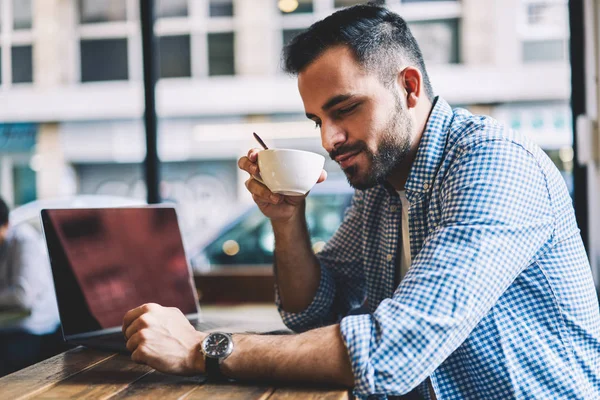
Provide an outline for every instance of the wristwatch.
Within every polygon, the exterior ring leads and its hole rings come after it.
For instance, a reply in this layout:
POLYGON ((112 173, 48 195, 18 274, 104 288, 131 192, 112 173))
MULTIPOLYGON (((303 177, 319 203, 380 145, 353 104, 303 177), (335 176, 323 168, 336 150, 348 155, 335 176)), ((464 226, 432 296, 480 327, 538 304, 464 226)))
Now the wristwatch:
POLYGON ((234 346, 231 334, 220 332, 210 333, 202 342, 201 350, 205 357, 206 373, 209 379, 213 380, 222 381, 227 380, 220 370, 220 363, 228 357, 233 351, 234 346))

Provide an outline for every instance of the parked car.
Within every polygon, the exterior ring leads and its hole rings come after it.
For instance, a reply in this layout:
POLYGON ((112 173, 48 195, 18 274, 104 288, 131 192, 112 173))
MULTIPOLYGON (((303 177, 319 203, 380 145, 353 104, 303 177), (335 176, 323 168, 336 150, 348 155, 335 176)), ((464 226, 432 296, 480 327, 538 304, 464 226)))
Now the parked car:
MULTIPOLYGON (((193 268, 197 273, 222 268, 231 268, 246 266, 272 265, 273 261, 274 241, 274 236, 270 222, 260 211, 256 205, 252 204, 237 214, 233 219, 214 235, 195 250, 190 252, 190 260, 193 268)), ((313 249, 316 253, 320 251, 339 226, 343 218, 345 210, 349 206, 353 192, 346 182, 327 182, 317 185, 307 197, 306 210, 307 223, 313 249)))
MULTIPOLYGON (((233 268, 241 266, 264 266, 273 264, 274 235, 269 221, 253 203, 235 211, 232 219, 212 235, 197 244, 196 234, 188 232, 182 232, 187 255, 195 272, 204 272, 220 268, 233 268)), ((331 237, 342 221, 345 210, 350 203, 353 192, 345 181, 326 182, 315 186, 307 198, 306 216, 313 249, 316 253, 321 250, 327 240, 331 237)), ((76 208, 138 206, 146 204, 143 200, 124 197, 99 195, 76 195, 76 196, 34 201, 18 207, 10 212, 10 224, 28 223, 41 233, 40 218, 40 210, 44 208, 76 208)), ((182 214, 178 218, 186 218, 182 214)))
POLYGON ((109 207, 137 206, 146 204, 144 201, 126 197, 99 195, 76 195, 73 196, 36 200, 17 207, 12 210, 9 215, 9 220, 10 224, 15 225, 22 223, 28 223, 38 231, 41 232, 40 211, 46 208, 86 208, 109 207))

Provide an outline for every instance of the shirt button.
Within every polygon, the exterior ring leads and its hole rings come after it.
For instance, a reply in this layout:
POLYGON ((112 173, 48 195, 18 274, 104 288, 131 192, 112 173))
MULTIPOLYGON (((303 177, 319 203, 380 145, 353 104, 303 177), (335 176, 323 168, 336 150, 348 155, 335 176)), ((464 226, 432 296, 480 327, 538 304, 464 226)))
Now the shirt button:
POLYGON ((388 254, 387 257, 386 256, 388 262, 392 261, 393 257, 393 256, 392 254, 388 254))
POLYGON ((429 184, 427 183, 426 182, 423 186, 424 189, 427 190, 429 189, 429 184))
POLYGON ((397 211, 398 207, 396 205, 392 205, 390 208, 390 211, 394 212, 397 211))

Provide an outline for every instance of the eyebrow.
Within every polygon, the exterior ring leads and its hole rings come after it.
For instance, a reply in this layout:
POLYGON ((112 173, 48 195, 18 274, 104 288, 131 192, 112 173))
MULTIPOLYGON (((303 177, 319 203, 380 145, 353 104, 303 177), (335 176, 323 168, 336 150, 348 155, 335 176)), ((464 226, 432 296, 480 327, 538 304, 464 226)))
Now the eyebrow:
MULTIPOLYGON (((331 98, 321 107, 323 111, 326 111, 336 105, 354 96, 351 94, 340 94, 342 95, 337 95, 331 98)), ((306 113, 307 118, 311 119, 318 118, 316 115, 310 113, 306 113)))

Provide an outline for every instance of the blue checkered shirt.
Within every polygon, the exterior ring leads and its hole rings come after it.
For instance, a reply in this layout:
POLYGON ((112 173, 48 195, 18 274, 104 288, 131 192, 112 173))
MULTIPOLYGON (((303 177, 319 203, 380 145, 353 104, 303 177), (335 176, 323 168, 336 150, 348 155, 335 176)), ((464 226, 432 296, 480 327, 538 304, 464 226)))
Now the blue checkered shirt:
POLYGON ((284 322, 293 330, 300 331, 339 322, 355 376, 354 394, 360 399, 402 395, 417 387, 422 396, 428 399, 428 377, 438 399, 600 399, 600 314, 591 271, 575 220, 571 199, 561 175, 543 151, 530 141, 488 117, 476 116, 462 109, 452 110, 444 100, 438 97, 427 124, 405 188, 409 203, 409 224, 412 265, 398 287, 395 282, 397 252, 400 229, 401 204, 396 193, 383 185, 357 192, 337 232, 318 255, 321 266, 321 281, 313 302, 301 313, 288 313, 279 307, 284 322), (348 315, 351 310, 367 305, 368 314, 348 315))

